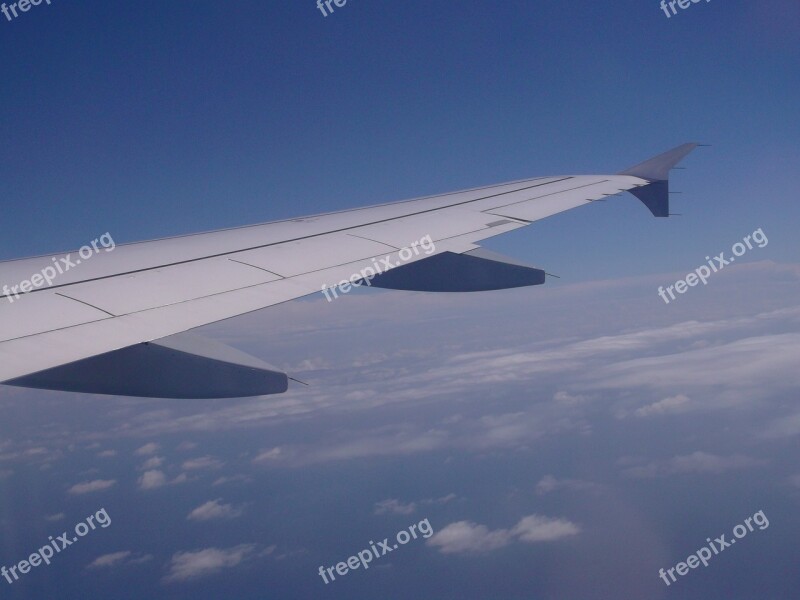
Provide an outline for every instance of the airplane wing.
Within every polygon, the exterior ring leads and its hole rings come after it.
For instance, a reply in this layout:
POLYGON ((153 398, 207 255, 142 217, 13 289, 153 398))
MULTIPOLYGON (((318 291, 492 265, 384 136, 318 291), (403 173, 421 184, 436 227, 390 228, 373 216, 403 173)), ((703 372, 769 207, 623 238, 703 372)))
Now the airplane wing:
POLYGON ((629 190, 657 217, 669 216, 668 171, 698 145, 685 144, 618 174, 543 177, 362 208, 231 229, 104 248, 95 244, 96 254, 73 253, 0 262, 0 382, 10 385, 79 392, 167 398, 222 398, 281 393, 288 388, 288 375, 256 358, 185 331, 322 291, 328 295, 355 285, 422 291, 477 291, 543 284, 544 271, 481 249, 479 241, 520 228, 540 219, 629 190))

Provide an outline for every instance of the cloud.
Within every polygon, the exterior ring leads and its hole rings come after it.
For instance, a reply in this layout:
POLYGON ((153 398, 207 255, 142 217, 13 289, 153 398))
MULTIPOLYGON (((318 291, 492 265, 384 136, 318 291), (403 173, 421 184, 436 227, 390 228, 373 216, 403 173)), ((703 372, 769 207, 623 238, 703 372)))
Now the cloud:
POLYGON ((436 533, 428 540, 427 544, 434 547, 438 547, 439 551, 444 554, 465 553, 484 553, 508 545, 512 539, 509 531, 504 529, 491 531, 484 525, 480 525, 467 521, 459 521, 448 525, 436 533))
MULTIPOLYGON (((0 444, 0 462, 15 461, 20 461, 28 463, 37 463, 41 465, 39 468, 43 470, 51 467, 50 461, 55 460, 64 456, 62 450, 49 450, 43 446, 37 446, 24 449, 5 451, 11 447, 11 443, 7 442, 0 444)), ((75 448, 73 444, 66 447, 71 451, 75 448)), ((14 473, 11 471, 4 471, 6 475, 14 473)))
POLYGON ((187 470, 216 469, 222 467, 224 463, 210 456, 206 456, 184 461, 182 468, 187 470))
MULTIPOLYGON (((790 392, 800 384, 800 373, 793 359, 800 350, 800 333, 791 333, 754 335, 704 348, 686 350, 679 352, 669 349, 648 357, 623 360, 591 371, 581 378, 591 389, 648 388, 659 390, 674 390, 676 386, 705 390, 713 388, 734 392, 749 400, 782 391, 790 392)), ((715 324, 721 328, 728 325, 734 334, 735 324, 720 321, 715 324)), ((752 319, 768 319, 771 315, 758 315, 752 319)))
POLYGON ((153 456, 147 460, 141 465, 140 469, 145 470, 150 470, 155 469, 161 466, 164 462, 163 457, 153 456))
POLYGON ((374 514, 378 515, 389 514, 400 514, 405 515, 412 514, 416 509, 416 504, 413 502, 407 504, 403 504, 400 500, 394 499, 387 499, 375 504, 374 514))
POLYGON ((144 445, 137 449, 134 453, 135 455, 144 456, 154 454, 157 452, 160 446, 156 442, 151 442, 144 445))
POLYGON ((800 412, 795 413, 772 420, 764 429, 763 436, 767 438, 778 438, 793 437, 800 434, 800 412))
POLYGON ((752 467, 764 465, 766 461, 740 455, 724 456, 720 456, 698 451, 689 455, 673 457, 670 462, 670 469, 675 473, 722 473, 727 471, 744 469, 752 467))
POLYGON ((97 558, 86 567, 89 568, 112 567, 122 562, 132 554, 130 551, 121 551, 119 552, 111 553, 103 555, 97 558))
POLYGON ((422 430, 409 424, 394 424, 367 431, 342 431, 337 434, 339 439, 315 444, 304 444, 291 447, 287 446, 277 447, 261 452, 252 462, 259 465, 301 466, 312 464, 376 456, 408 455, 430 451, 442 447, 447 438, 447 431, 432 429, 422 430))
POLYGON ((170 481, 164 472, 156 469, 157 470, 149 470, 144 472, 138 481, 139 488, 145 490, 156 489, 168 484, 178 484, 183 483, 189 480, 185 473, 182 473, 170 481))
POLYGON ((61 520, 64 519, 65 515, 63 512, 62 513, 58 513, 51 515, 47 515, 44 517, 46 521, 51 522, 56 522, 61 520))
POLYGON ((201 521, 205 521, 215 519, 232 519, 241 516, 244 510, 240 507, 237 508, 230 504, 222 504, 220 499, 216 499, 205 503, 192 510, 187 517, 188 520, 201 521))
POLYGON ((554 396, 554 401, 566 405, 577 405, 585 402, 588 399, 584 396, 580 395, 574 395, 564 391, 558 391, 554 396))
POLYGON ((741 455, 721 456, 699 451, 690 454, 677 456, 665 461, 655 461, 641 465, 632 466, 623 470, 623 474, 636 478, 648 478, 678 474, 718 474, 730 471, 745 469, 765 465, 766 461, 741 455))
POLYGON ((264 450, 257 455, 252 461, 254 464, 265 463, 276 460, 280 458, 282 452, 280 447, 275 447, 271 449, 264 450))
POLYGON ((457 495, 455 493, 451 493, 444 496, 437 498, 433 498, 421 500, 419 504, 445 504, 449 502, 457 499, 457 495))
POLYGON ((200 550, 174 553, 170 561, 168 574, 164 577, 163 582, 168 583, 182 582, 216 574, 223 570, 236 567, 249 557, 256 548, 255 544, 244 544, 227 549, 209 548, 200 550))
POLYGON ((99 480, 88 481, 76 484, 69 488, 68 493, 72 495, 77 495, 90 493, 105 490, 110 488, 116 484, 116 480, 99 480))
POLYGON ((551 475, 545 475, 537 484, 535 489, 536 493, 541 495, 549 493, 555 491, 559 488, 561 483, 556 478, 551 475))
POLYGON ((152 470, 144 472, 138 481, 139 488, 144 490, 157 488, 167 484, 167 479, 166 474, 159 470, 152 470))
POLYGON ((110 450, 105 450, 98 453, 97 456, 101 458, 108 458, 113 457, 117 455, 117 451, 112 449, 108 449, 110 450))
POLYGON ((108 568, 119 566, 140 564, 152 560, 153 556, 148 554, 141 555, 132 559, 133 553, 130 551, 120 551, 103 555, 97 558, 85 568, 89 569, 108 568))
POLYGON ((461 521, 447 525, 428 540, 427 545, 438 548, 442 554, 483 554, 507 546, 515 541, 525 543, 549 542, 576 535, 580 532, 580 528, 575 524, 565 519, 553 518, 534 514, 523 517, 512 529, 489 530, 486 526, 467 521, 461 521))
POLYGON ((512 535, 517 536, 520 541, 527 543, 533 543, 549 541, 553 541, 578 534, 581 530, 578 526, 567 520, 563 519, 552 519, 547 517, 535 515, 530 515, 523 518, 511 531, 512 535))
POLYGON ((683 412, 686 408, 686 404, 690 401, 686 395, 678 394, 678 395, 665 398, 652 404, 638 408, 633 413, 638 417, 647 417, 658 416, 666 414, 683 412))
POLYGON ((247 483, 252 481, 251 477, 241 474, 236 475, 219 477, 212 484, 212 486, 218 486, 223 484, 236 482, 247 483))
POLYGON ((442 497, 436 498, 429 498, 414 502, 404 503, 398 499, 386 499, 375 504, 374 514, 378 515, 389 514, 395 514, 406 515, 414 513, 419 505, 441 505, 457 499, 457 494, 451 493, 442 497))
POLYGON ((543 495, 560 490, 565 489, 575 491, 583 491, 594 490, 598 488, 598 484, 586 481, 574 479, 565 479, 559 480, 551 475, 546 475, 535 485, 535 492, 539 495, 543 495))

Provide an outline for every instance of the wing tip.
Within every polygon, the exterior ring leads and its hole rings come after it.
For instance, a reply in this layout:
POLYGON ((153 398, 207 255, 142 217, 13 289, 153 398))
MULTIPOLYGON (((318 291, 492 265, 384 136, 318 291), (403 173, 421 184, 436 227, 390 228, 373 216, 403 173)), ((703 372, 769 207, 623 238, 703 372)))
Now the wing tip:
POLYGON ((651 181, 666 181, 669 177, 669 171, 674 167, 700 144, 695 142, 691 142, 682 144, 623 171, 618 174, 623 175, 629 175, 638 177, 651 181))
POLYGON ((680 145, 621 172, 618 174, 638 177, 649 182, 648 184, 629 190, 635 196, 644 203, 655 217, 666 217, 670 216, 669 207, 669 172, 686 156, 701 144, 692 142, 680 145))

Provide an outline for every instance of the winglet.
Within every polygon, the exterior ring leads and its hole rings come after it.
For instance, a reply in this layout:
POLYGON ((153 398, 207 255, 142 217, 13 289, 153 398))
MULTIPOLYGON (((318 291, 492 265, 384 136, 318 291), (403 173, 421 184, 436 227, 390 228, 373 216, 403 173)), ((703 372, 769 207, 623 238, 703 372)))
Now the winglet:
POLYGON ((679 146, 619 173, 621 175, 628 175, 638 177, 649 181, 649 184, 628 190, 643 202, 655 217, 669 217, 669 171, 700 144, 694 143, 687 143, 679 146))

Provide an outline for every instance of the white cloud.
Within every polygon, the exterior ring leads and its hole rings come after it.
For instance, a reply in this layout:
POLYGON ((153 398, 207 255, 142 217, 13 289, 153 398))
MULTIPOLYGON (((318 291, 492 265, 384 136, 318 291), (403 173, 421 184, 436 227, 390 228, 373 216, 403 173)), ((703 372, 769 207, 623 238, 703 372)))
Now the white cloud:
POLYGON ((252 462, 256 464, 260 463, 264 463, 276 460, 281 457, 282 452, 280 447, 275 447, 271 449, 264 450, 255 457, 252 462))
POLYGON ((797 436, 800 432, 800 411, 771 421, 765 428, 762 436, 769 438, 781 438, 797 436))
POLYGON ((442 497, 436 498, 431 498, 423 499, 417 502, 412 502, 404 503, 398 499, 386 499, 375 504, 374 514, 378 515, 387 514, 395 514, 406 515, 414 513, 419 505, 442 505, 457 499, 457 494, 451 493, 442 497))
POLYGON ((187 470, 216 469, 222 467, 224 463, 210 456, 206 456, 184 461, 182 468, 187 470))
POLYGON ((387 514, 400 514, 405 515, 412 514, 416 509, 416 504, 413 502, 406 504, 397 499, 386 499, 375 504, 374 514, 378 515, 387 514))
POLYGON ((220 499, 216 499, 205 503, 192 510, 187 517, 188 520, 203 521, 215 519, 230 519, 238 517, 242 515, 243 511, 241 507, 235 507, 230 504, 222 504, 220 499))
POLYGON ((690 454, 677 456, 665 461, 654 461, 649 463, 632 466, 623 470, 623 474, 637 478, 647 478, 677 474, 718 474, 735 470, 740 470, 765 465, 766 461, 742 455, 721 456, 699 451, 690 454))
POLYGON ((537 484, 535 489, 536 493, 541 495, 549 493, 557 490, 560 486, 560 482, 556 478, 551 475, 545 475, 537 484))
MULTIPOLYGON (((736 392, 750 400, 781 391, 792 391, 800 385, 800 371, 796 367, 795 357, 800 350, 800 334, 792 332, 780 334, 751 336, 704 348, 676 352, 672 349, 644 358, 634 358, 603 366, 586 374, 582 379, 593 389, 645 388, 673 390, 677 387, 705 390, 715 388, 736 392)), ((720 321, 715 324, 719 327, 729 326, 733 330, 735 325, 720 321)), ((755 319, 767 317, 759 314, 755 319)))
POLYGON ((223 570, 236 567, 249 557, 257 546, 253 544, 243 544, 238 546, 226 549, 210 548, 200 550, 176 553, 172 556, 169 566, 169 572, 162 580, 166 583, 181 582, 215 574, 223 570))
POLYGON ((557 479, 553 476, 548 474, 543 477, 535 486, 535 492, 539 495, 543 495, 563 489, 578 491, 594 490, 600 487, 596 484, 591 482, 574 479, 557 479))
POLYGON ((133 558, 133 553, 130 551, 120 551, 103 555, 97 558, 88 565, 87 569, 109 568, 117 566, 128 565, 134 565, 143 563, 152 560, 153 556, 148 554, 141 555, 137 557, 133 558))
POLYGON ((142 446, 133 453, 140 456, 144 456, 154 454, 158 451, 160 445, 154 442, 150 442, 142 446))
POLYGON ((407 424, 395 424, 389 426, 377 428, 369 431, 339 432, 339 439, 312 445, 300 445, 292 447, 277 447, 264 451, 252 460, 254 464, 265 465, 297 466, 334 461, 339 461, 374 456, 410 455, 434 450, 442 446, 447 441, 447 431, 433 429, 423 430, 407 424))
POLYGON ((143 490, 147 490, 159 488, 165 485, 169 484, 173 485, 187 482, 189 479, 184 472, 180 474, 170 481, 167 476, 163 471, 155 469, 156 470, 149 470, 144 472, 138 481, 139 488, 143 490))
POLYGON ((422 504, 445 504, 449 502, 457 499, 457 495, 453 492, 442 497, 436 498, 425 499, 419 502, 422 504))
POLYGON ((47 515, 44 517, 46 521, 51 522, 56 522, 61 520, 64 519, 65 515, 63 512, 62 513, 58 513, 51 515, 47 515))
POLYGON ((69 488, 68 493, 72 495, 77 495, 101 491, 108 489, 116 484, 116 480, 99 480, 88 481, 76 484, 69 488))
POLYGON ((145 472, 139 479, 138 483, 140 488, 144 490, 153 489, 163 486, 167 483, 167 477, 161 470, 151 470, 145 472))
POLYGON ((580 527, 565 519, 553 518, 534 514, 523 517, 512 529, 489 530, 486 526, 467 521, 461 521, 447 525, 428 540, 427 544, 438 548, 442 554, 481 554, 504 547, 516 541, 526 543, 549 542, 576 535, 580 532, 580 527))
POLYGON ((566 537, 576 535, 580 532, 580 528, 576 525, 569 521, 564 519, 552 518, 536 515, 530 515, 523 518, 511 531, 512 535, 516 535, 521 542, 532 543, 548 541, 554 541, 566 537))
POLYGON ((147 460, 141 465, 140 469, 145 470, 149 470, 156 469, 164 464, 164 457, 153 456, 147 460))
POLYGON ((428 540, 427 544, 434 547, 438 547, 439 551, 444 554, 463 553, 484 553, 508 545, 512 539, 508 530, 503 529, 494 531, 490 531, 486 526, 467 521, 459 521, 448 525, 437 532, 428 540))
POLYGON ((130 551, 121 551, 119 552, 111 553, 103 555, 97 558, 86 567, 89 568, 112 567, 122 562, 132 554, 130 551))
POLYGON ((140 564, 152 560, 154 557, 150 554, 144 554, 138 557, 127 560, 127 564, 132 565, 140 564))
POLYGON ((247 483, 251 482, 253 480, 251 478, 245 475, 241 474, 236 475, 219 477, 212 484, 212 486, 218 486, 223 484, 236 482, 247 483))
POLYGON ((685 394, 679 394, 678 395, 665 398, 649 405, 638 408, 633 413, 638 417, 649 417, 667 414, 683 412, 690 400, 685 394))
POLYGON ((117 451, 112 449, 108 449, 110 450, 105 450, 98 453, 97 456, 101 458, 108 458, 113 457, 117 455, 117 451))
POLYGON ((582 403, 586 401, 587 397, 580 395, 574 395, 564 391, 558 391, 554 396, 554 401, 565 405, 577 405, 582 403))

